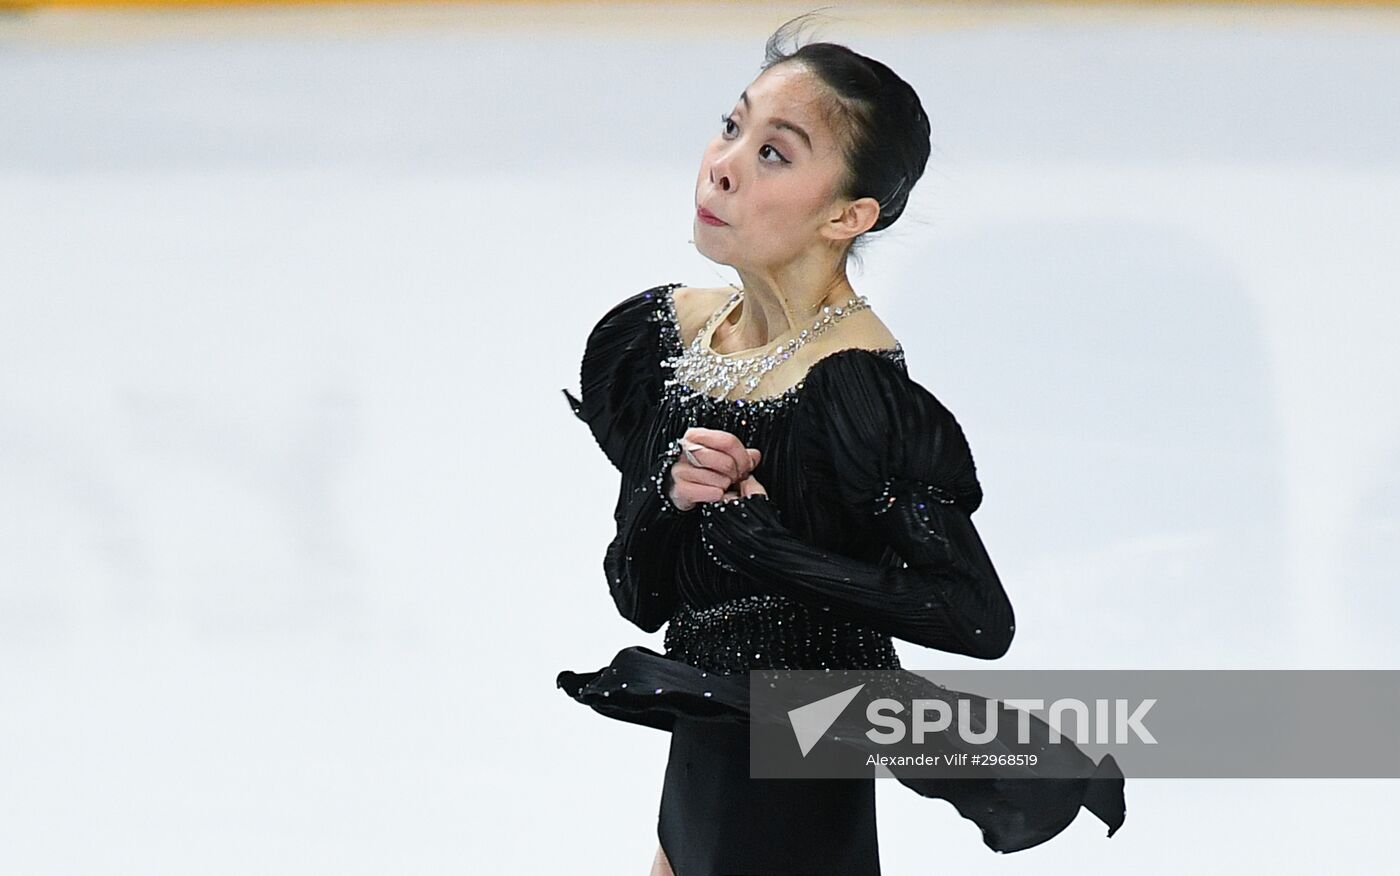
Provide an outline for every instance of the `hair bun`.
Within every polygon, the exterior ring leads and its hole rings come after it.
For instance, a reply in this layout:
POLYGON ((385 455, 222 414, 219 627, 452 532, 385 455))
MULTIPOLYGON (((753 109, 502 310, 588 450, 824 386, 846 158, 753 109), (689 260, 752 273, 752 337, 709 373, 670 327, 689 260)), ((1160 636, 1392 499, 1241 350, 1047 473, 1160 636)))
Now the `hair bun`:
MULTIPOLYGON (((858 53, 843 45, 821 41, 797 46, 796 31, 815 13, 807 13, 784 24, 767 39, 763 71, 781 63, 799 62, 833 93, 835 117, 845 122, 842 131, 848 170, 844 196, 854 199, 870 196, 880 204, 880 214, 869 231, 878 232, 890 227, 903 213, 914 185, 921 179, 931 152, 931 125, 916 91, 886 64, 858 53), (796 47, 789 52, 779 47, 790 38, 796 47)), ((859 236, 852 244, 852 251, 862 241, 859 236)))

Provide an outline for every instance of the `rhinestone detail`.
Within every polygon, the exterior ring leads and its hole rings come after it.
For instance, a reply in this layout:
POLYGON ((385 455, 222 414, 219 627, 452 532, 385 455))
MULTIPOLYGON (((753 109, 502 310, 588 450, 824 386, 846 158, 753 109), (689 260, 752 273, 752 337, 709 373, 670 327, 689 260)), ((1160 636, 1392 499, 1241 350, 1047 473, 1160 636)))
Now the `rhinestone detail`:
POLYGON ((716 674, 727 675, 756 669, 827 670, 899 669, 900 665, 891 637, 847 621, 832 620, 803 603, 776 594, 760 594, 733 599, 705 608, 681 604, 669 621, 664 639, 667 656, 716 674))
MULTIPOLYGON (((795 404, 800 397, 806 381, 802 380, 780 393, 769 396, 730 399, 718 397, 709 392, 698 390, 677 377, 675 365, 685 352, 681 336, 680 322, 674 306, 674 290, 683 287, 682 283, 672 283, 660 288, 653 297, 658 306, 650 317, 658 326, 663 354, 660 364, 664 372, 662 399, 671 403, 731 411, 736 414, 749 414, 760 416, 784 410, 795 404)), ((907 360, 901 343, 894 346, 871 351, 902 365, 907 360)), ((706 332, 702 330, 696 340, 703 338, 706 332)))
POLYGON ((698 391, 708 394, 715 388, 721 388, 718 398, 724 399, 738 386, 741 397, 751 394, 766 373, 787 360, 800 348, 845 316, 869 307, 865 296, 854 296, 843 306, 823 306, 820 318, 816 319, 810 329, 804 329, 784 343, 778 343, 769 353, 743 357, 717 353, 706 344, 710 334, 718 323, 743 297, 743 290, 736 290, 724 305, 709 318, 687 349, 663 362, 676 375, 671 381, 684 383, 693 388, 699 383, 698 391))
MULTIPOLYGON (((927 525, 930 521, 925 504, 953 504, 956 500, 952 494, 940 487, 926 482, 914 482, 915 493, 921 493, 924 501, 916 501, 915 505, 923 522, 927 525)), ((875 500, 872 513, 877 516, 885 513, 899 499, 895 494, 895 485, 905 481, 896 477, 888 477, 881 483, 881 491, 875 500)))
POLYGON ((678 438, 668 444, 659 456, 659 460, 650 478, 652 487, 660 499, 663 512, 675 514, 683 513, 672 501, 668 493, 668 489, 670 470, 682 453, 681 439, 678 438))
POLYGON ((889 477, 882 482, 880 493, 872 503, 871 510, 873 519, 887 514, 893 509, 899 509, 895 514, 902 519, 896 525, 899 529, 911 535, 917 534, 918 540, 925 543, 940 543, 945 551, 950 550, 951 546, 940 521, 934 521, 934 508, 938 505, 950 505, 956 502, 955 496, 943 488, 928 482, 897 477, 889 477))

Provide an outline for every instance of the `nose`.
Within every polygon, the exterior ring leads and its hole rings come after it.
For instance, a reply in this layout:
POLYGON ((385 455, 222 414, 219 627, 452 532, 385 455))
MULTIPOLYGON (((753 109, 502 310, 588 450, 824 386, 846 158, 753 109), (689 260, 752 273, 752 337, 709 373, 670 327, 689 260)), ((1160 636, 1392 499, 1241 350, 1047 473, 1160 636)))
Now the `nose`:
POLYGON ((714 159, 710 164, 709 175, 710 183, 720 189, 727 192, 732 190, 735 185, 732 170, 729 164, 727 154, 722 154, 714 159))

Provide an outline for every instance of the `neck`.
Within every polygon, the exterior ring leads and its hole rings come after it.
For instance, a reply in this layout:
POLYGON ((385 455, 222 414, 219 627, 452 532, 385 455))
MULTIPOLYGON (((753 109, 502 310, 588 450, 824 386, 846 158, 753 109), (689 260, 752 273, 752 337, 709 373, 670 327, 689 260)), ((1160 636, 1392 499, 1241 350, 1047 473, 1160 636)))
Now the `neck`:
POLYGON ((804 328, 810 328, 821 312, 822 307, 844 305, 855 294, 843 270, 834 276, 814 277, 788 276, 738 269, 744 299, 716 328, 711 337, 711 347, 718 350, 721 345, 727 350, 747 350, 766 345, 777 339, 797 334, 804 328))

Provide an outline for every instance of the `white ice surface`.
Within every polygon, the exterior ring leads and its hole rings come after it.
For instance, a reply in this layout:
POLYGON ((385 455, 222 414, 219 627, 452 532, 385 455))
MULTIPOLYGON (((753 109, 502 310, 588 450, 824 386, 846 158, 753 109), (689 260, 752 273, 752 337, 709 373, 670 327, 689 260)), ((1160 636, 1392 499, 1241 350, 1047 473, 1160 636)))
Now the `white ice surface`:
MULTIPOLYGON (((758 65, 763 36, 797 8, 765 15, 719 7, 642 20, 602 17, 576 31, 544 18, 435 13, 243 19, 207 12, 106 20, 100 29, 54 13, 0 19, 0 871, 19 874, 646 873, 668 737, 594 715, 554 689, 556 671, 596 669, 627 644, 661 645, 616 615, 601 572, 617 478, 565 403, 588 327, 616 300, 658 282, 719 285, 733 278, 690 246, 692 187, 702 146, 758 65)), ((1400 33, 1394 13, 934 13, 891 27, 828 32, 891 65, 917 87, 934 124, 934 155, 905 215, 853 279, 908 349, 911 372, 959 414, 988 494, 976 521, 1017 607, 1018 636, 1005 668, 1395 668, 1400 607, 1400 294, 1400 33)), ((1036 850, 997 858, 950 806, 880 782, 881 853, 887 873, 1292 873, 1385 864, 1396 782, 1128 780, 1128 822, 1111 841, 1090 814, 1036 850)), ((983 665, 900 644, 912 668, 983 665)))

